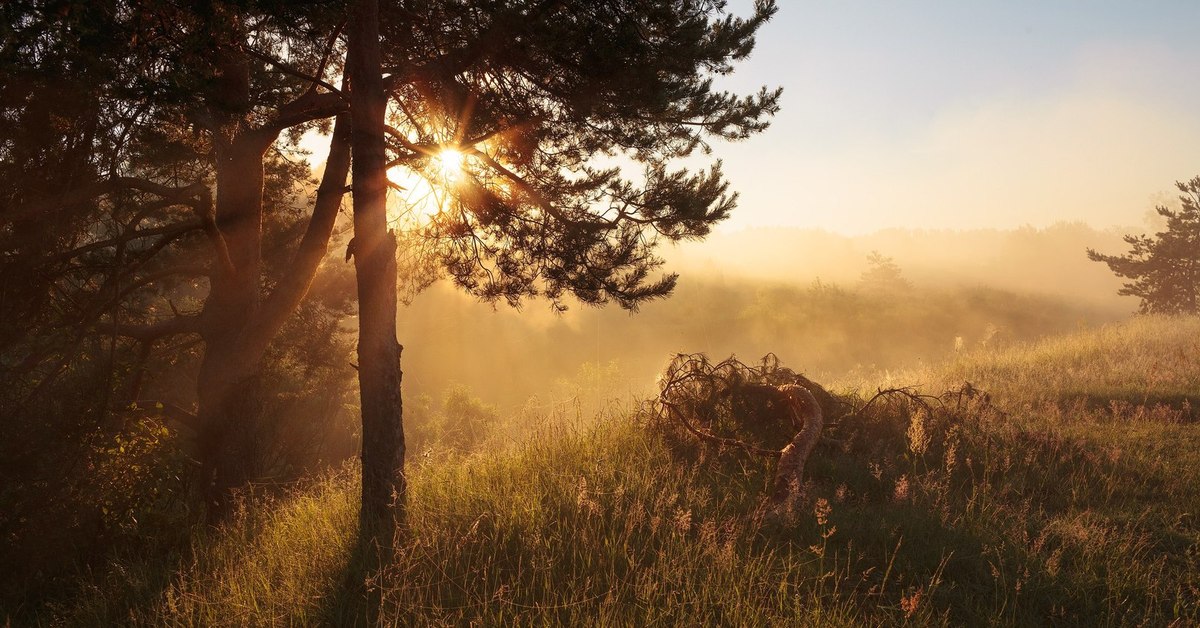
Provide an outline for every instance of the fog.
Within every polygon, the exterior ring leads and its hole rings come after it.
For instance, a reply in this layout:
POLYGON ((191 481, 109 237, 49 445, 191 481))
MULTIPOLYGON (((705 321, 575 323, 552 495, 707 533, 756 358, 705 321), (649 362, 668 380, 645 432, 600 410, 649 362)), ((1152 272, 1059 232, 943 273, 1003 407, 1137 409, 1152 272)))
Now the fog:
POLYGON ((528 301, 519 309, 479 302, 441 281, 415 297, 399 314, 406 395, 439 400, 453 387, 464 388, 506 412, 533 402, 573 399, 588 407, 607 396, 645 393, 652 388, 655 375, 675 353, 705 352, 716 358, 735 354, 747 362, 773 351, 791 367, 827 381, 944 360, 959 351, 1016 342, 1122 318, 1137 307, 1133 299, 1116 296, 1121 282, 1103 265, 1087 260, 1087 247, 1109 252, 1124 251, 1121 234, 1072 223, 1042 229, 950 231, 884 231, 862 237, 799 229, 760 229, 714 235, 704 242, 665 247, 666 271, 681 274, 673 296, 644 305, 636 312, 574 304, 562 314, 543 301, 528 301), (899 277, 872 269, 867 257, 873 252, 891 260, 899 277))

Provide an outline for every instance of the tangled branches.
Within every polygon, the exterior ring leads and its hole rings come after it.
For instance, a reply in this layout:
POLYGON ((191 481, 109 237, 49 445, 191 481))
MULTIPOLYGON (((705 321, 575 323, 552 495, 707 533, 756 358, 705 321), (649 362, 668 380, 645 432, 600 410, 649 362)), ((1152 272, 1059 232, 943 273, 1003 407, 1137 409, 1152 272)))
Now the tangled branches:
POLYGON ((779 459, 771 499, 778 504, 798 492, 802 472, 808 456, 820 437, 825 417, 836 409, 837 402, 828 392, 803 376, 781 365, 774 354, 766 355, 759 366, 749 366, 731 357, 713 365, 703 354, 680 354, 674 359, 660 379, 660 394, 656 402, 659 418, 677 424, 702 441, 714 445, 739 449, 753 455, 779 459))

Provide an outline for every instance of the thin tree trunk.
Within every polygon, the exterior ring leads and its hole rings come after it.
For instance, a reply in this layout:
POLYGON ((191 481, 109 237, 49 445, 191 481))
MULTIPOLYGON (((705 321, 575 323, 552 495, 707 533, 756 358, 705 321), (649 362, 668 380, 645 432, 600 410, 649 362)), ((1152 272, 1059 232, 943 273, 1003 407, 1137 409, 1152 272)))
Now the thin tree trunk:
POLYGON ((814 395, 806 388, 797 384, 787 384, 778 388, 787 398, 789 408, 796 420, 802 422, 803 426, 788 445, 781 452, 777 467, 772 494, 772 503, 776 506, 785 505, 790 498, 798 495, 803 482, 803 473, 809 456, 819 440, 824 424, 823 412, 814 395))
POLYGON ((405 450, 402 417, 400 346, 396 339, 397 287, 394 234, 387 229, 386 200, 386 159, 384 133, 386 102, 381 70, 377 0, 354 0, 348 25, 348 73, 353 124, 352 143, 352 169, 354 220, 353 250, 356 268, 359 302, 359 342, 358 347, 362 426, 362 494, 361 517, 365 524, 393 525, 403 523, 406 483, 403 469, 405 450))

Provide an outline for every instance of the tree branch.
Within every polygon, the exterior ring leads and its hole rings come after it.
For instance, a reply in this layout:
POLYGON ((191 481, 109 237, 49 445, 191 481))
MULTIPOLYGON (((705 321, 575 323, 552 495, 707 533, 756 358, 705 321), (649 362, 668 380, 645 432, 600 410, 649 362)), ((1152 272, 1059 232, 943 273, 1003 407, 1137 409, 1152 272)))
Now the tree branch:
POLYGON ((236 268, 232 260, 227 243, 216 222, 216 215, 211 192, 206 187, 200 196, 199 203, 192 206, 200 219, 203 228, 214 248, 219 268, 224 272, 231 276, 236 273, 236 268))
POLYGON ((251 334, 252 341, 266 345, 307 294, 321 262, 328 251, 328 246, 346 188, 346 182, 350 164, 350 120, 347 112, 338 116, 330 143, 330 149, 321 183, 317 191, 313 213, 305 233, 290 264, 288 272, 265 302, 251 334))
MULTIPOLYGON (((324 87, 331 93, 338 95, 342 100, 346 100, 346 96, 341 90, 319 77, 307 73, 287 63, 255 49, 249 46, 243 46, 242 50, 247 54, 277 68, 285 73, 310 82, 312 86, 305 94, 311 93, 316 86, 324 87)), ((320 70, 323 74, 324 66, 324 60, 320 70)))
MULTIPOLYGON (((316 73, 316 77, 323 77, 329 60, 332 55, 333 49, 345 26, 346 21, 342 20, 331 34, 326 44, 325 52, 323 54, 316 73)), ((318 83, 314 83, 310 86, 309 91, 314 91, 318 83)))
POLYGON ((190 333, 199 333, 199 316, 191 315, 181 315, 153 323, 140 325, 103 321, 97 324, 96 329, 112 335, 134 339, 143 342, 151 342, 169 336, 190 333))
POLYGON ((278 132, 279 130, 344 113, 349 110, 349 105, 340 94, 307 92, 303 95, 279 108, 274 118, 263 126, 261 130, 278 132))
POLYGON ((176 223, 159 227, 129 231, 110 239, 90 243, 47 259, 40 263, 49 265, 60 263, 80 256, 92 251, 127 243, 131 241, 163 234, 178 235, 202 228, 203 224, 199 221, 176 223))
POLYGON ((535 188, 516 173, 510 170, 485 153, 473 147, 460 149, 463 153, 475 156, 502 175, 528 196, 538 207, 558 220, 568 225, 595 230, 602 230, 610 227, 611 223, 602 219, 589 222, 574 219, 568 216, 558 209, 535 188))
POLYGON ((35 201, 3 213, 0 217, 0 225, 32 218, 50 211, 54 211, 124 189, 131 189, 151 193, 168 200, 174 200, 187 205, 187 199, 193 198, 208 190, 207 186, 199 182, 180 187, 165 186, 148 180, 132 177, 113 177, 84 187, 66 191, 58 196, 35 201))

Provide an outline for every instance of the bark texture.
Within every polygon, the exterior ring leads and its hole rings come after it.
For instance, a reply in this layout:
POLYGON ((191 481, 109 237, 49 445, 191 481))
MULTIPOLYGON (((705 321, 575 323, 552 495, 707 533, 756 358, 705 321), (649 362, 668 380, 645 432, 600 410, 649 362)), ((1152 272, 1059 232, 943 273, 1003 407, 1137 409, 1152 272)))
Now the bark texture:
POLYGON ((819 440, 824 423, 822 409, 814 395, 804 386, 797 384, 789 384, 778 387, 784 393, 795 421, 803 423, 791 442, 781 450, 774 482, 772 501, 776 504, 781 504, 791 497, 797 495, 802 484, 802 475, 808 458, 819 440))
POLYGON ((400 347, 396 337, 397 291, 395 236, 387 229, 385 127, 386 96, 381 69, 377 0, 354 0, 347 28, 348 44, 347 75, 350 83, 352 125, 352 171, 354 219, 353 249, 359 300, 359 374, 362 422, 362 520, 373 523, 403 521, 406 486, 404 471, 405 446, 402 422, 400 347))

